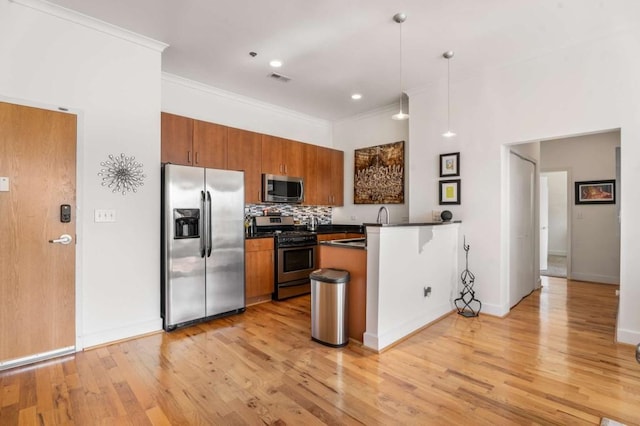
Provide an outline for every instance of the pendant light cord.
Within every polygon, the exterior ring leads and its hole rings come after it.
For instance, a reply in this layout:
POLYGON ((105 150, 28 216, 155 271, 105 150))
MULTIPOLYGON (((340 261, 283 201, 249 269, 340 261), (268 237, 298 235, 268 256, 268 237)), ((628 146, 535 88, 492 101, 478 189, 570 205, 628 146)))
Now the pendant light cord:
POLYGON ((447 69, 448 67, 447 76, 448 74, 447 83, 447 97, 448 109, 447 114, 448 112, 448 118, 447 131, 450 132, 450 58, 447 58, 447 69))
POLYGON ((399 35, 400 33, 399 42, 399 56, 400 62, 399 60, 400 76, 400 112, 403 113, 403 86, 402 65, 402 21, 400 24, 400 30, 399 35))

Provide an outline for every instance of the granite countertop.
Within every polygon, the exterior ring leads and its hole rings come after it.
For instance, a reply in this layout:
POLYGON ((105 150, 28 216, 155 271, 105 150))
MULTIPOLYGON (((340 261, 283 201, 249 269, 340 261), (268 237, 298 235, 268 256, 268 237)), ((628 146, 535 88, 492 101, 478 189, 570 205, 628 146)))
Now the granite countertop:
POLYGON ((418 226, 433 226, 453 224, 458 224, 463 221, 457 220, 455 221, 451 221, 443 222, 445 221, 433 222, 409 223, 392 223, 388 224, 372 223, 364 223, 363 226, 368 227, 366 226, 375 227, 395 227, 418 226))
MULTIPOLYGON (((326 234, 346 232, 355 233, 359 233, 364 234, 364 225, 334 224, 330 224, 328 225, 319 225, 317 230, 314 232, 317 234, 326 234)), ((260 232, 253 235, 245 235, 245 239, 268 238, 272 238, 275 234, 275 232, 260 232)), ((307 230, 306 225, 300 225, 295 227, 295 230, 307 230)))
POLYGON ((335 247, 350 249, 366 250, 366 241, 365 237, 360 239, 352 239, 332 240, 319 242, 320 245, 335 247))

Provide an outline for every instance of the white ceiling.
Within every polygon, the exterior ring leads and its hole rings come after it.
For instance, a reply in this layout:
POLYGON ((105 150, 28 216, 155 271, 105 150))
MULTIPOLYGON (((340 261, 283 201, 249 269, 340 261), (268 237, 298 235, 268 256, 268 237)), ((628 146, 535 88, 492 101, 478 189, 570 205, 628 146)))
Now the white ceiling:
POLYGON ((455 50, 451 65, 452 81, 465 75, 542 55, 547 52, 637 25, 640 14, 640 0, 261 0, 51 0, 51 2, 169 44, 163 55, 162 66, 164 71, 322 119, 337 120, 398 102, 400 90, 399 71, 399 25, 391 19, 396 12, 406 12, 407 19, 403 26, 403 87, 407 93, 446 78, 446 60, 440 57, 445 50, 455 50), (293 79, 285 84, 267 77, 272 71, 268 64, 274 57, 283 60, 285 65, 276 71, 293 79), (360 101, 351 100, 350 95, 355 92, 363 93, 360 101), (250 50, 259 53, 254 59, 249 54, 250 50))

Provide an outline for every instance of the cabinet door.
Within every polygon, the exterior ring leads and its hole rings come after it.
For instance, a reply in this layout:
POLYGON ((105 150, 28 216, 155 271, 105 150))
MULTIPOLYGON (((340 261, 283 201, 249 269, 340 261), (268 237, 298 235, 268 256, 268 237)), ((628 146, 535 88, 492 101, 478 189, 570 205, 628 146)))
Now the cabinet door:
POLYGON ((274 260, 273 239, 268 238, 245 241, 245 296, 247 305, 264 301, 270 300, 274 289, 275 276, 274 273, 274 260))
POLYGON ((331 187, 332 185, 331 194, 332 194, 331 203, 334 206, 342 206, 344 203, 344 155, 343 151, 335 150, 331 150, 331 187))
POLYGON ((331 171, 331 149, 318 146, 316 150, 317 157, 316 162, 316 167, 317 179, 315 191, 316 192, 315 196, 316 204, 323 205, 330 205, 331 203, 332 180, 331 171))
POLYGON ((227 127, 221 125, 198 120, 194 120, 193 131, 193 148, 194 152, 193 159, 194 166, 221 169, 226 169, 227 163, 227 127))
POLYGON ((193 119, 163 112, 161 114, 161 162, 183 165, 193 165, 193 152, 192 147, 193 125, 193 119))
POLYGON ((282 161, 283 143, 283 139, 268 135, 262 135, 262 173, 278 175, 284 175, 284 165, 282 161))
POLYGON ((316 146, 309 144, 303 144, 302 176, 304 180, 304 205, 316 205, 320 204, 317 194, 318 171, 316 166, 317 162, 317 151, 316 146))
POLYGON ((261 203, 261 169, 262 135, 257 133, 239 129, 228 128, 227 155, 227 168, 230 170, 237 170, 244 171, 245 187, 245 202, 249 204, 261 203))
POLYGON ((286 139, 281 139, 283 159, 282 160, 284 167, 284 174, 288 176, 299 177, 303 176, 304 170, 304 143, 294 141, 286 139))

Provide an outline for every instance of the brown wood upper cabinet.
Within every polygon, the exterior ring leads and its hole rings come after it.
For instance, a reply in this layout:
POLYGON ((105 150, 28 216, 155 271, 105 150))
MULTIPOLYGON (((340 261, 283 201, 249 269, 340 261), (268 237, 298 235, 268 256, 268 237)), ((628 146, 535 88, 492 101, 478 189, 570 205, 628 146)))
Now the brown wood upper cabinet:
POLYGON ((257 203, 261 203, 261 169, 262 135, 258 133, 248 131, 234 128, 228 128, 227 139, 227 168, 230 170, 240 170, 245 172, 245 202, 249 204, 257 203))
POLYGON ((194 120, 193 125, 193 152, 194 166, 221 169, 227 169, 227 127, 221 125, 198 120, 194 120))
POLYGON ((193 119, 162 112, 161 115, 161 163, 168 163, 186 165, 193 165, 193 119))
POLYGON ((315 204, 335 206, 342 206, 344 203, 343 189, 344 183, 344 152, 324 147, 317 147, 317 157, 316 161, 317 167, 317 181, 315 191, 317 199, 315 204))
POLYGON ((298 177, 303 175, 303 161, 304 143, 269 135, 262 135, 262 172, 268 174, 294 176, 298 177))
POLYGON ((227 163, 227 128, 220 125, 162 112, 161 117, 161 162, 166 163, 224 169, 227 163))

